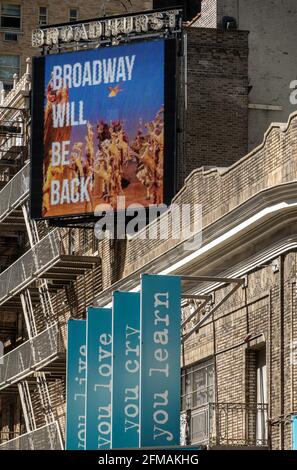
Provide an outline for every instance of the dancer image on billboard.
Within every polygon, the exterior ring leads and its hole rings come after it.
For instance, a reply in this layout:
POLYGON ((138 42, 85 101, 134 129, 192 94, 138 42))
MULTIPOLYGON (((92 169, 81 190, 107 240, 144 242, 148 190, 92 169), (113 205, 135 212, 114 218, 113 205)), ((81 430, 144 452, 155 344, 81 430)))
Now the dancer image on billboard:
POLYGON ((44 143, 42 216, 47 217, 87 214, 93 213, 97 205, 107 203, 117 210, 117 196, 125 196, 126 207, 132 204, 146 206, 163 203, 164 149, 164 41, 160 40, 47 56, 45 62, 44 143))

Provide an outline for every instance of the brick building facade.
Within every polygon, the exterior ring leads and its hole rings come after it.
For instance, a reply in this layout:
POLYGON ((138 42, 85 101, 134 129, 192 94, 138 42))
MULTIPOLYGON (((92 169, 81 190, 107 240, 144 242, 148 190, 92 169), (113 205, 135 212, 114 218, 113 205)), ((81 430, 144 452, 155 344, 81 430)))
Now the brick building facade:
MULTIPOLYGON (((14 121, 22 117, 23 131, 17 142, 14 135, 8 144, 2 136, 0 163, 14 149, 14 160, 22 162, 19 171, 4 183, 0 195, 0 339, 5 345, 3 363, 0 367, 0 449, 31 448, 33 440, 40 447, 62 448, 65 437, 65 382, 66 324, 69 318, 85 318, 87 306, 106 306, 110 304, 112 291, 137 289, 141 272, 211 277, 208 281, 184 285, 184 293, 207 295, 207 302, 192 300, 183 305, 183 321, 189 320, 183 329, 183 350, 181 359, 182 423, 189 422, 188 436, 192 443, 206 444, 210 447, 291 449, 291 417, 296 414, 297 373, 293 347, 297 340, 296 303, 296 207, 297 161, 296 157, 297 113, 293 114, 287 124, 274 124, 268 129, 260 146, 245 156, 247 143, 247 32, 186 28, 187 73, 180 73, 189 83, 186 97, 183 79, 179 82, 180 116, 179 150, 184 159, 180 164, 180 189, 173 202, 179 205, 186 203, 202 205, 202 245, 189 249, 184 244, 192 237, 182 232, 179 239, 143 239, 135 237, 123 240, 97 240, 93 231, 76 228, 52 228, 43 222, 34 222, 28 217, 29 177, 28 147, 30 143, 28 101, 31 84, 29 62, 26 73, 9 94, 2 97, 1 122, 14 121), (216 123, 211 130, 209 121, 216 123)), ((169 215, 169 228, 175 233, 178 227, 173 226, 169 215)), ((193 211, 190 225, 196 222, 193 211)))
MULTIPOLYGON (((140 273, 145 272, 217 276, 243 280, 238 288, 222 303, 223 298, 232 288, 231 284, 213 285, 209 282, 186 288, 187 293, 212 293, 211 302, 199 311, 186 328, 195 330, 185 342, 182 359, 183 395, 183 410, 191 410, 192 442, 205 443, 211 446, 291 448, 291 417, 296 411, 296 364, 292 359, 292 346, 296 340, 296 209, 295 198, 297 174, 296 148, 297 116, 295 112, 287 125, 273 125, 266 134, 262 146, 226 169, 194 170, 175 199, 175 203, 198 202, 203 204, 203 246, 189 252, 183 249, 184 240, 142 240, 136 239, 98 242, 91 230, 73 229, 58 229, 64 253, 70 253, 74 262, 83 254, 85 264, 90 255, 89 266, 82 275, 83 264, 78 271, 62 268, 48 269, 43 275, 49 283, 52 312, 52 325, 59 324, 59 345, 57 358, 45 368, 47 380, 51 411, 64 436, 65 421, 65 371, 64 367, 66 340, 65 324, 68 318, 83 318, 88 305, 109 305, 113 289, 129 290, 138 286, 140 273), (202 424, 209 415, 213 427, 208 431, 202 424), (212 309, 217 306, 215 313, 211 314, 212 309), (230 433, 226 437, 226 425, 230 433)), ((1 429, 3 441, 26 429, 16 387, 1 377, 1 429)), ((17 300, 21 287, 14 286, 15 294, 11 297, 5 290, 5 270, 1 275, 1 322, 13 310, 19 324, 17 344, 22 345, 27 336, 21 305, 17 300)), ((23 379, 28 383, 37 430, 43 428, 47 423, 41 398, 35 383, 38 373, 23 379)), ((42 304, 36 295, 39 283, 34 277, 29 289, 33 300, 37 336, 44 334, 48 327, 42 304)), ((39 242, 27 254, 47 249, 47 237, 55 237, 56 229, 47 235, 45 224, 38 224, 39 242)), ((4 332, 2 323, 2 339, 6 338, 6 354, 14 349, 14 343, 7 343, 7 338, 13 336, 4 332)), ((197 308, 196 304, 184 308, 184 318, 197 308)), ((10 224, 16 215, 9 214, 10 224)))
POLYGON ((199 28, 229 28, 249 31, 249 152, 261 143, 263 134, 272 122, 286 122, 290 113, 296 110, 296 105, 290 101, 290 94, 292 87, 291 83, 296 77, 295 45, 297 38, 295 23, 297 8, 295 0, 285 0, 281 2, 270 0, 263 0, 259 2, 255 0, 202 0, 201 7, 201 14, 193 24, 199 28), (287 34, 281 34, 285 30, 287 34), (228 26, 231 18, 232 23, 228 26))
POLYGON ((180 103, 180 119, 179 124, 181 132, 179 138, 178 168, 179 188, 183 185, 185 179, 191 171, 202 166, 214 166, 223 167, 228 166, 247 153, 248 145, 248 33, 240 31, 228 32, 204 28, 185 28, 186 67, 187 71, 184 79, 184 69, 181 73, 181 89, 179 93, 180 103), (185 96, 185 78, 187 83, 185 96))

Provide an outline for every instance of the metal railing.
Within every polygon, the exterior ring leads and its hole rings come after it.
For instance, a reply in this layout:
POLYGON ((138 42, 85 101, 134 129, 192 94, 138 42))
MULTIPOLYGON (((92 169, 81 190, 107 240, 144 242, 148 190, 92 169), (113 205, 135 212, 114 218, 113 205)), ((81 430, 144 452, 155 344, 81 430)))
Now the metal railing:
POLYGON ((32 282, 34 278, 43 272, 58 259, 63 249, 63 247, 58 229, 55 229, 47 235, 31 249, 29 250, 17 260, 8 268, 0 274, 0 305, 4 303, 8 298, 24 288, 32 282))
POLYGON ((33 371, 37 370, 49 363, 56 358, 59 353, 62 349, 59 339, 59 324, 57 322, 36 336, 22 344, 0 358, 0 390, 6 387, 10 384, 22 379, 33 371))
POLYGON ((38 429, 15 438, 0 445, 0 450, 63 450, 63 445, 59 428, 57 422, 53 422, 38 429))
POLYGON ((219 446, 235 446, 240 447, 244 446, 255 447, 259 446, 266 447, 269 445, 268 431, 268 404, 258 404, 251 405, 240 403, 210 403, 195 409, 189 410, 182 415, 184 424, 188 428, 185 432, 188 436, 188 443, 194 444, 205 445, 210 447, 219 446))
POLYGON ((20 433, 19 432, 9 431, 1 431, 0 434, 0 445, 5 443, 17 437, 19 437, 20 433))
POLYGON ((16 208, 28 197, 29 193, 29 175, 30 167, 28 162, 5 186, 0 192, 0 222, 2 222, 12 210, 16 208))
POLYGON ((23 133, 23 123, 17 119, 12 120, 2 120, 2 126, 10 127, 7 132, 6 136, 1 140, 0 147, 0 151, 3 155, 7 152, 11 151, 15 154, 18 154, 22 149, 25 144, 23 133))
POLYGON ((0 306, 10 298, 25 288, 35 279, 40 276, 56 263, 63 255, 74 256, 82 256, 91 249, 91 242, 82 245, 78 244, 76 246, 72 245, 70 231, 57 228, 49 233, 5 270, 0 275, 0 306))

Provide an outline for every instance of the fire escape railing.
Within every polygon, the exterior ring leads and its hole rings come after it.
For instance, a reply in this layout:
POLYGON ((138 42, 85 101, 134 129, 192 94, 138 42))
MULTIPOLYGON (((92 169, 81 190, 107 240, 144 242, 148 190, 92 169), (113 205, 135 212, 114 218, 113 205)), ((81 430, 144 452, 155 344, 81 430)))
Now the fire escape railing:
POLYGON ((22 435, 6 442, 0 445, 0 450, 63 450, 63 446, 59 428, 57 421, 54 422, 37 429, 33 431, 22 435))
POLYGON ((20 434, 19 432, 9 431, 1 431, 0 434, 0 445, 5 443, 15 438, 20 436, 20 434))
POLYGON ((0 192, 0 222, 2 222, 12 210, 16 209, 18 206, 22 204, 29 194, 29 175, 30 167, 28 162, 5 186, 0 192))
POLYGON ((43 272, 58 259, 63 252, 63 247, 58 229, 55 229, 47 235, 31 249, 29 250, 12 264, 12 265, 0 274, 0 305, 4 303, 8 298, 20 291, 32 282, 37 276, 43 272))
POLYGON ((36 336, 17 347, 0 358, 0 390, 20 380, 29 375, 34 371, 38 370, 47 365, 59 356, 63 349, 60 339, 59 328, 59 324, 56 323, 51 326, 36 336))
POLYGON ((248 404, 242 403, 209 403, 183 413, 182 412, 181 421, 186 429, 181 432, 186 436, 187 444, 204 445, 211 447, 240 447, 244 446, 253 447, 269 447, 268 418, 268 405, 263 403, 248 404))

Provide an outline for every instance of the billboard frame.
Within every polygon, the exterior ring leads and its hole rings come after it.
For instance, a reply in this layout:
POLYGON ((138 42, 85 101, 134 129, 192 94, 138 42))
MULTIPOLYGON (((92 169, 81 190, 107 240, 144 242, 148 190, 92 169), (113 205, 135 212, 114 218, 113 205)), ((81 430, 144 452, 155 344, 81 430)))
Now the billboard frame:
MULTIPOLYGON (((43 146, 44 128, 44 114, 45 64, 46 56, 33 57, 32 66, 32 82, 31 105, 32 118, 31 121, 31 130, 32 142, 30 155, 31 159, 30 174, 30 215, 33 220, 47 220, 51 225, 60 226, 93 224, 101 218, 90 213, 70 214, 59 216, 52 216, 46 217, 42 216, 42 198, 43 176, 44 144, 43 146)), ((169 38, 163 37, 156 40, 163 39, 165 48, 164 75, 164 91, 165 95, 164 104, 164 166, 163 189, 163 204, 170 205, 171 201, 177 190, 177 75, 178 43, 180 39, 176 37, 169 38)), ((115 225, 117 216, 121 211, 113 210, 115 225)), ((133 41, 134 44, 146 41, 140 38, 139 41, 133 41)), ((149 208, 146 208, 147 222, 149 208)), ((70 51, 62 54, 67 54, 75 51, 70 51)), ((150 38, 149 42, 153 42, 150 38)))

